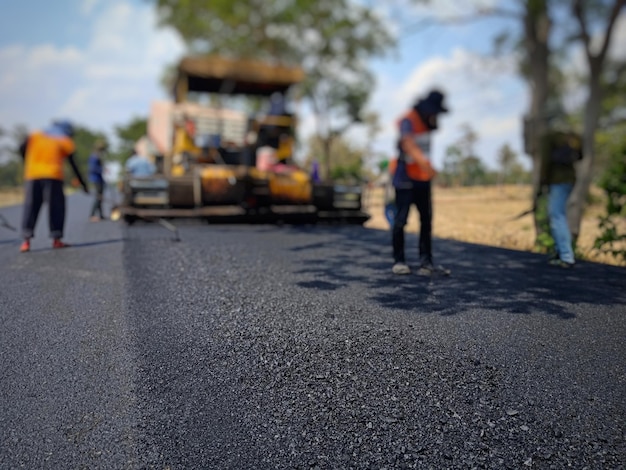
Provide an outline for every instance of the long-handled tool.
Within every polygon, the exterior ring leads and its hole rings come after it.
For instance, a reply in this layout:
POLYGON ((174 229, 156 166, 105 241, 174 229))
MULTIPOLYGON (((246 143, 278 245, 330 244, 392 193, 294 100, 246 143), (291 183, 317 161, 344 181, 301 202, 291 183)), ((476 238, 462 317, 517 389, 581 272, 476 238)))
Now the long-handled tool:
POLYGON ((517 220, 522 218, 526 216, 527 215, 534 213, 536 210, 536 209, 537 208, 533 207, 529 209, 524 211, 513 217, 506 220, 508 222, 517 220))
POLYGON ((174 234, 174 241, 181 241, 177 227, 166 220, 162 218, 158 218, 160 219, 157 219, 157 223, 166 229, 174 234))
POLYGON ((17 231, 17 229, 11 225, 9 223, 5 217, 3 216, 5 215, 0 214, 0 226, 1 226, 8 229, 12 231, 17 231))

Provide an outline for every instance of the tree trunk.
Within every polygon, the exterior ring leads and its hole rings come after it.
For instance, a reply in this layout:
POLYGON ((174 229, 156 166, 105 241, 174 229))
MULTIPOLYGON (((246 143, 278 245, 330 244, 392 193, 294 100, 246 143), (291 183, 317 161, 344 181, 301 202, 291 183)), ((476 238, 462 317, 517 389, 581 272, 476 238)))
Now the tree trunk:
POLYGON ((590 68, 589 87, 589 95, 585 106, 583 140, 583 159, 578 163, 577 170, 577 180, 568 202, 568 223, 574 240, 577 240, 580 233, 581 223, 587 198, 593 177, 593 168, 595 157, 594 153, 595 149, 595 133, 598 126, 601 108, 601 100, 600 69, 597 62, 590 68))
POLYGON ((568 221, 574 240, 578 238, 587 195, 592 182, 595 144, 595 133, 599 124, 603 91, 602 82, 602 73, 613 32, 615 24, 620 12, 626 5, 626 0, 615 0, 608 10, 606 26, 599 53, 593 54, 591 47, 592 41, 586 18, 586 7, 591 6, 583 0, 576 0, 572 5, 572 11, 580 30, 580 35, 586 54, 589 71, 588 87, 589 91, 585 108, 583 138, 583 159, 577 167, 577 181, 568 203, 568 221))
MULTIPOLYGON (((525 31, 525 45, 529 68, 530 68, 531 104, 529 115, 527 119, 526 139, 528 143, 526 151, 531 155, 533 161, 532 172, 532 183, 533 187, 532 202, 534 208, 537 203, 537 197, 540 187, 540 148, 538 144, 541 135, 545 132, 546 122, 545 106, 549 95, 549 61, 550 51, 548 43, 551 23, 548 13, 546 2, 538 2, 531 0, 526 0, 525 5, 524 23, 525 31)), ((542 233, 541 225, 535 213, 535 224, 536 238, 542 233)))

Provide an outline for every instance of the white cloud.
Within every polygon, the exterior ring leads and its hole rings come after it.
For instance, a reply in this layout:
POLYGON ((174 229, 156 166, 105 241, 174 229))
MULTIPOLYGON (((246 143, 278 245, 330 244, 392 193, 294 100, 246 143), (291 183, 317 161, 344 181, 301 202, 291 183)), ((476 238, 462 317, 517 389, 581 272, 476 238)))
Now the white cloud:
POLYGON ((21 122, 32 128, 44 126, 54 117, 64 117, 96 130, 110 132, 114 126, 126 123, 135 116, 147 115, 151 100, 162 98, 163 94, 159 82, 165 66, 176 61, 184 51, 183 43, 172 30, 157 29, 157 20, 152 6, 147 4, 134 5, 119 0, 110 2, 86 1, 81 4, 81 14, 88 15, 86 21, 93 21, 92 34, 83 44, 61 47, 51 44, 28 46, 18 44, 0 48, 0 102, 4 103, 0 111, 0 125, 8 127, 21 122))
POLYGON ((461 17, 469 15, 480 9, 492 8, 496 6, 498 2, 497 0, 465 0, 464 2, 460 2, 457 0, 436 0, 438 1, 428 3, 424 6, 418 7, 418 10, 429 13, 439 19, 444 19, 448 18, 461 17))
POLYGON ((482 138, 489 138, 493 137, 497 138, 503 135, 506 135, 518 130, 520 126, 520 121, 519 116, 511 115, 507 117, 491 116, 473 123, 482 130, 480 134, 482 138))
POLYGON ((379 74, 379 84, 373 98, 372 108, 380 113, 384 129, 376 140, 375 148, 394 157, 398 118, 407 111, 417 98, 435 87, 445 92, 447 105, 451 111, 440 119, 440 129, 435 133, 433 161, 440 167, 447 147, 459 139, 462 125, 469 124, 479 137, 477 150, 488 166, 495 167, 497 151, 506 142, 521 153, 521 122, 527 102, 526 87, 517 76, 512 62, 506 63, 494 58, 484 58, 462 48, 456 48, 449 55, 434 57, 418 65, 402 81, 391 75, 379 74))
POLYGON ((57 48, 50 44, 46 44, 34 47, 28 51, 24 58, 26 66, 35 71, 41 71, 49 68, 55 68, 72 67, 78 64, 82 61, 83 57, 80 51, 76 47, 57 48))
POLYGON ((124 3, 116 2, 111 4, 96 20, 93 28, 94 34, 91 40, 90 49, 95 53, 103 54, 114 53, 128 54, 136 48, 135 44, 138 42, 143 42, 146 24, 152 19, 151 11, 144 8, 137 8, 128 3, 124 3))
POLYGON ((612 59, 619 60, 626 60, 626 13, 624 13, 619 16, 617 20, 614 28, 612 40, 609 51, 609 54, 612 59))
POLYGON ((79 9, 82 15, 87 16, 89 16, 101 2, 99 1, 101 0, 82 0, 82 1, 79 6, 79 9))

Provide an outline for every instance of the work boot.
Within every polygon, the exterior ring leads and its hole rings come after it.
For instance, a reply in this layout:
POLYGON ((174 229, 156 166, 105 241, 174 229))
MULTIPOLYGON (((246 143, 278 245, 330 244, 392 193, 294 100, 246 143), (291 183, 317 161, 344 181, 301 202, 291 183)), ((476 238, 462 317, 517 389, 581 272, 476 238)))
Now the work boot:
POLYGON ((431 276, 435 273, 435 269, 431 262, 424 262, 420 267, 418 271, 418 274, 422 276, 431 276))
POLYGON ((69 247, 70 245, 65 243, 58 238, 57 238, 53 240, 52 248, 55 249, 59 249, 69 247))
POLYGON ((574 267, 575 263, 571 263, 564 261, 559 258, 555 258, 557 259, 553 259, 549 260, 549 265, 566 269, 569 269, 574 267))
POLYGON ((398 262, 394 264, 392 268, 392 272, 397 275, 404 275, 412 273, 409 267, 406 263, 400 262, 398 262))
POLYGON ((30 251, 30 239, 24 239, 20 247, 20 252, 24 253, 30 251))
POLYGON ((442 266, 435 266, 431 263, 426 263, 421 265, 418 271, 418 275, 427 277, 438 276, 449 276, 451 273, 451 271, 442 266))

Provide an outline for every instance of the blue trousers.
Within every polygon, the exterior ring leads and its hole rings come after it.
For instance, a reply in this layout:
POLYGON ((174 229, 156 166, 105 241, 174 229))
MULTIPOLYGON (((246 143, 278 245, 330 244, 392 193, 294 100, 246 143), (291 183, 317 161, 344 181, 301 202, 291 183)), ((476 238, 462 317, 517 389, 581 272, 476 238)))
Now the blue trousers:
POLYGON ((573 184, 564 183, 562 184, 553 184, 549 186, 548 209, 551 232, 555 242, 558 256, 563 261, 569 263, 574 263, 575 261, 572 245, 572 238, 567 219, 567 202, 573 188, 573 184))
POLYGON ((24 199, 22 223, 22 233, 24 238, 32 238, 40 210, 45 201, 48 206, 48 217, 50 236, 52 238, 62 238, 63 234, 65 217, 65 196, 63 190, 63 181, 52 179, 38 179, 34 180, 26 181, 24 185, 24 199))
POLYGON ((411 205, 415 204, 419 213, 420 225, 419 250, 420 264, 425 265, 432 264, 432 218, 433 214, 432 209, 431 184, 429 181, 421 182, 413 182, 413 187, 409 189, 396 189, 396 204, 397 210, 392 231, 392 241, 394 262, 405 262, 405 241, 404 228, 407 222, 408 217, 411 205))

